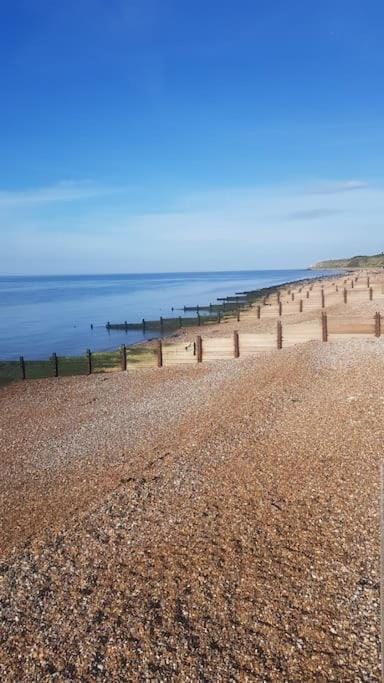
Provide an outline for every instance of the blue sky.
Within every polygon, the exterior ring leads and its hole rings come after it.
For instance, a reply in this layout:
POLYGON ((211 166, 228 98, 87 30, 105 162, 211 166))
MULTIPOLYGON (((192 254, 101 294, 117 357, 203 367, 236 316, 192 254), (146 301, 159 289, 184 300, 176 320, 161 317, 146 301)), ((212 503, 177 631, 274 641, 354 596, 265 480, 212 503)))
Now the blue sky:
POLYGON ((266 268, 304 266, 320 258, 383 251, 384 158, 384 4, 378 0, 269 1, 101 0, 15 0, 2 3, 0 46, 1 107, 0 112, 0 273, 14 274, 33 273, 124 272, 266 268))

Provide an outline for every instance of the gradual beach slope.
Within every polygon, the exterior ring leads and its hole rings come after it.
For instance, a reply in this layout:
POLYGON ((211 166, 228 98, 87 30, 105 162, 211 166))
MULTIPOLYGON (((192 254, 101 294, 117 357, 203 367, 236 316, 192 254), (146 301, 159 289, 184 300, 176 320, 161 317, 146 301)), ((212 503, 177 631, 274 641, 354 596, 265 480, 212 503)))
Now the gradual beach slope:
POLYGON ((233 361, 109 376, 41 381, 8 386, 0 392, 2 495, 1 635, 0 674, 3 681, 57 680, 76 681, 165 681, 379 681, 379 464, 382 457, 384 402, 384 342, 375 338, 328 343, 315 342, 233 361))

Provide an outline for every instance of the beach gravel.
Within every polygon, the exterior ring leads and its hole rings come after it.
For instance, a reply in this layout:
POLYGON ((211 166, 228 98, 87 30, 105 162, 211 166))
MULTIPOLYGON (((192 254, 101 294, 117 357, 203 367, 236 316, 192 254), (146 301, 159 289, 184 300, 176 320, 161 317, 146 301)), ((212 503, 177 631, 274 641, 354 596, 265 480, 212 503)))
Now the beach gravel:
POLYGON ((327 343, 316 342, 233 361, 111 375, 18 383, 0 390, 2 546, 0 566, 0 679, 7 682, 38 681, 336 681, 371 682, 380 680, 379 594, 379 500, 384 408, 384 342, 372 339, 327 343))

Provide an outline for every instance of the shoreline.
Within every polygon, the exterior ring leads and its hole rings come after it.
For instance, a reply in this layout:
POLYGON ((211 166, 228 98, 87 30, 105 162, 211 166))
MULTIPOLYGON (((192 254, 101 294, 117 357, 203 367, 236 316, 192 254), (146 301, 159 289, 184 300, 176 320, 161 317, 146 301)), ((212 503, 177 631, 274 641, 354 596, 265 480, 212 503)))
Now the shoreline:
MULTIPOLYGON (((272 295, 280 289, 300 284, 309 283, 313 283, 331 278, 336 276, 336 272, 333 273, 320 275, 317 277, 302 278, 295 280, 290 280, 279 284, 253 290, 247 292, 252 295, 252 301, 251 306, 264 296, 272 295)), ((161 334, 155 334, 150 338, 143 339, 125 345, 128 350, 152 348, 153 344, 159 339, 173 339, 182 337, 184 333, 179 333, 177 328, 161 334)), ((118 344, 112 348, 103 347, 98 350, 90 349, 95 356, 110 355, 118 352, 122 344, 118 344)), ((204 315, 201 316, 202 324, 200 328, 197 323, 181 329, 186 330, 195 331, 201 328, 205 329, 216 324, 214 322, 204 323, 204 315)), ((0 358, 0 387, 2 383, 1 372, 1 368, 7 366, 14 366, 19 364, 19 359, 4 359, 0 358)), ((25 360, 35 365, 39 363, 48 363, 52 356, 29 359, 25 354, 25 360)), ((75 362, 84 358, 84 353, 71 355, 65 354, 60 354, 58 358, 67 359, 71 359, 75 362)), ((232 314, 231 311, 226 314, 228 318, 236 317, 235 308, 232 314)), ((177 320, 177 315, 172 319, 177 320)))
MULTIPOLYGON (((384 415, 384 337, 378 338, 373 336, 323 342, 319 339, 249 355, 187 365, 170 365, 163 371, 153 366, 144 372, 121 372, 12 384, 0 391, 1 477, 0 486, 2 545, 0 553, 0 602, 4 635, 0 660, 0 676, 5 680, 85 679, 99 675, 104 680, 217 680, 359 680, 379 680, 380 623, 379 504, 384 415)), ((383 276, 372 278, 375 296, 371 302, 366 277, 348 279, 349 311, 353 318, 384 311, 383 276)), ((288 322, 319 320, 322 287, 312 279, 307 316, 299 312, 297 284, 294 302, 287 291, 281 297, 288 322)), ((324 287, 332 315, 345 314, 343 275, 324 287)), ((255 329, 255 313, 228 322, 226 331, 255 329)), ((273 299, 257 329, 276 328, 276 295, 273 299)))
POLYGON ((138 373, 68 378, 66 382, 47 381, 13 385, 0 394, 0 426, 2 437, 0 490, 3 549, 0 564, 0 596, 3 632, 0 672, 3 680, 42 680, 55 674, 59 679, 86 680, 97 675, 106 680, 207 680, 248 678, 258 680, 379 680, 379 466, 382 449, 384 370, 383 340, 351 340, 329 344, 317 342, 255 357, 138 373))
MULTIPOLYGON (((207 321, 203 313, 185 326, 181 325, 138 341, 113 347, 106 351, 92 351, 76 356, 53 356, 42 360, 32 360, 21 357, 19 361, 0 361, 0 387, 6 386, 10 382, 22 380, 36 380, 53 377, 60 378, 73 376, 131 371, 139 371, 146 368, 185 364, 201 360, 201 354, 196 354, 196 345, 204 341, 204 359, 217 360, 232 357, 229 348, 239 343, 239 336, 245 335, 241 353, 254 353, 263 348, 273 348, 275 344, 291 345, 298 336, 303 342, 319 338, 318 326, 321 319, 320 292, 325 292, 328 306, 336 307, 339 316, 345 314, 349 309, 337 307, 342 298, 342 289, 346 287, 347 272, 340 270, 330 273, 291 280, 253 290, 247 290, 248 304, 237 309, 230 309, 222 316, 207 321), (278 293, 281 293, 283 312, 277 313, 278 293), (279 319, 283 326, 278 334, 276 324, 279 319), (332 296, 339 288, 340 298, 332 296), (297 307, 293 302, 296 295, 297 307), (234 333, 238 340, 234 341, 234 333), (292 296, 287 294, 292 290, 292 296)), ((361 277, 370 275, 372 282, 382 275, 375 270, 361 269, 359 275, 349 276, 349 288, 361 277)), ((367 317, 364 323, 366 329, 373 329, 371 319, 367 317)), ((356 287, 362 289, 362 279, 356 287)), ((377 310, 372 310, 372 320, 377 310)), ((349 327, 355 323, 350 319, 349 327)), ((364 284, 363 289, 369 293, 364 284)), ((247 294, 237 294, 241 297, 247 294)))
MULTIPOLYGON (((252 302, 250 308, 257 304, 258 300, 262 300, 264 296, 272 295, 282 289, 285 289, 290 286, 310 284, 314 284, 324 280, 328 280, 341 275, 346 272, 343 268, 334 273, 320 276, 313 278, 303 278, 274 285, 264 288, 239 293, 242 294, 252 294, 252 302)), ((216 328, 216 323, 203 323, 200 327, 198 324, 182 328, 183 332, 177 331, 170 331, 161 335, 155 336, 150 339, 145 339, 125 346, 127 349, 132 348, 151 346, 155 342, 160 339, 164 340, 181 338, 186 330, 195 334, 205 328, 211 327, 216 328)), ((228 312, 227 317, 229 319, 236 317, 236 313, 228 312)), ((203 321, 204 316, 201 316, 203 321)))

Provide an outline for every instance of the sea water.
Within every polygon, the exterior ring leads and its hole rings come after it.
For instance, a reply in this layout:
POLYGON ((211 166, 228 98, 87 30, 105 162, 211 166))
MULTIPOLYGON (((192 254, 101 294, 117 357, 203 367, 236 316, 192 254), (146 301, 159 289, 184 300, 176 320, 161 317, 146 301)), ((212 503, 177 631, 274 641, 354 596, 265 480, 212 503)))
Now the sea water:
POLYGON ((95 352, 117 348, 121 343, 132 344, 154 336, 154 332, 145 334, 138 330, 126 331, 107 331, 105 323, 139 322, 143 318, 148 320, 183 315, 183 307, 217 303, 217 297, 233 296, 237 292, 262 288, 301 279, 317 277, 326 271, 290 270, 267 270, 261 271, 207 272, 58 276, 28 276, 0 277, 0 360, 16 359, 21 355, 28 359, 45 359, 54 352, 60 355, 70 355, 83 354, 88 347, 95 352))

